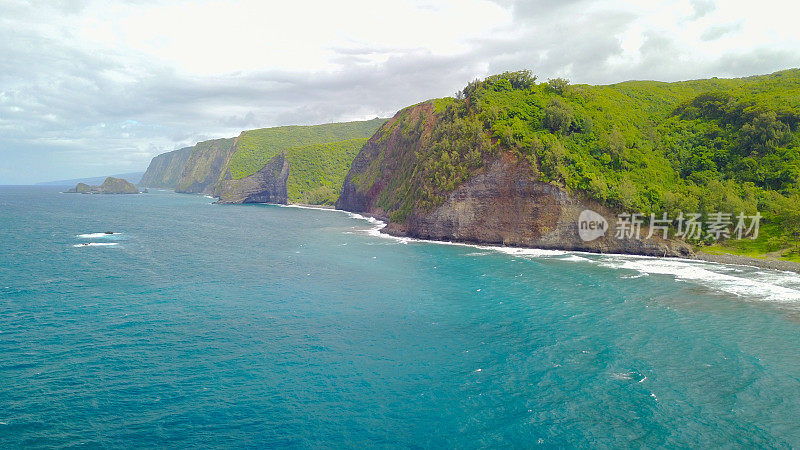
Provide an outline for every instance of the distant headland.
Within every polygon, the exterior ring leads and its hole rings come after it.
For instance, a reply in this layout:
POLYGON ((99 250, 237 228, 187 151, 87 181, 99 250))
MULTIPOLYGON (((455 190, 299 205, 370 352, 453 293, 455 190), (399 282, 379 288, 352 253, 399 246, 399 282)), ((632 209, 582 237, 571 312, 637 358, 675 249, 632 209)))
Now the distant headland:
POLYGON ((133 184, 126 180, 121 178, 107 177, 101 185, 90 185, 83 183, 78 183, 75 188, 67 190, 66 193, 97 194, 136 194, 140 193, 138 188, 133 184))

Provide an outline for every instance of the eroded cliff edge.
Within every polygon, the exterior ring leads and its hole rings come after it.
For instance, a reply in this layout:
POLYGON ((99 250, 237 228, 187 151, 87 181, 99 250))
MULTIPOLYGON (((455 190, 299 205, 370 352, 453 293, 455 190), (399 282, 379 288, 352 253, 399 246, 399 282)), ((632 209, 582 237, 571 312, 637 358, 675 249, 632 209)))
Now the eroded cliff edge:
POLYGON ((139 185, 145 187, 174 189, 179 181, 186 166, 186 164, 192 153, 195 147, 186 147, 180 149, 158 155, 152 159, 145 173, 140 180, 139 185))
MULTIPOLYGON (((448 192, 438 193, 440 200, 434 205, 425 207, 425 196, 420 194, 419 169, 424 162, 418 160, 420 152, 430 144, 438 119, 433 101, 404 109, 383 126, 367 143, 353 162, 336 205, 338 209, 373 215, 387 221, 386 233, 417 238, 484 244, 595 252, 684 257, 692 255, 691 247, 684 242, 653 237, 649 239, 617 239, 613 212, 599 203, 578 194, 571 194, 561 187, 541 181, 528 161, 509 151, 499 150, 475 163, 478 167, 465 176, 465 180, 448 192), (578 233, 578 217, 584 209, 594 211, 608 219, 608 229, 603 237, 585 242, 578 233), (416 199, 410 204, 408 198, 416 199)), ((643 226, 642 234, 647 237, 648 229, 643 226)))
POLYGON ((371 120, 303 126, 285 126, 243 131, 238 137, 203 141, 194 146, 157 156, 151 162, 143 186, 168 187, 180 193, 199 193, 220 197, 220 203, 283 203, 292 202, 325 205, 332 205, 338 197, 342 182, 353 159, 366 141, 386 119, 375 118, 371 120), (278 160, 282 163, 281 170, 274 170, 278 160))
POLYGON ((289 174, 289 165, 285 155, 281 153, 274 157, 261 169, 252 175, 238 180, 226 179, 221 182, 219 189, 219 204, 262 203, 284 204, 288 203, 287 182, 289 174))
POLYGON ((228 162, 235 148, 237 138, 225 138, 200 142, 195 145, 175 186, 175 192, 184 193, 200 193, 212 195, 217 192, 218 185, 227 167, 228 162))

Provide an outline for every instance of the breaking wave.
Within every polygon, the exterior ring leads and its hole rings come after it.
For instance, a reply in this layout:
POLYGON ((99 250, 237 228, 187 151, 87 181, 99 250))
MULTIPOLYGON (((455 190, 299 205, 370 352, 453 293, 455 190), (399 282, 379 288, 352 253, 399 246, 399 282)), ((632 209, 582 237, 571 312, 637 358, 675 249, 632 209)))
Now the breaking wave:
POLYGON ((466 256, 482 256, 491 253, 500 253, 515 257, 528 258, 545 258, 553 260, 580 263, 589 263, 604 267, 626 271, 634 271, 634 274, 626 273, 619 278, 626 279, 633 279, 651 275, 660 275, 671 276, 680 281, 690 282, 714 291, 734 295, 738 297, 781 303, 800 303, 800 277, 796 273, 771 270, 761 270, 748 266, 729 265, 674 258, 662 258, 641 256, 597 254, 569 251, 481 245, 455 242, 439 241, 392 236, 381 231, 387 224, 375 218, 355 213, 347 212, 350 217, 368 222, 373 226, 363 231, 372 236, 393 240, 399 243, 406 244, 413 242, 471 247, 481 250, 481 253, 471 252, 466 256))
POLYGON ((667 275, 681 281, 690 282, 739 297, 758 298, 771 302, 790 303, 800 302, 800 276, 790 272, 768 271, 759 270, 748 266, 739 266, 700 262, 690 260, 662 258, 607 255, 598 260, 599 265, 609 268, 636 271, 640 276, 655 275, 667 275))
POLYGON ((122 233, 117 233, 113 232, 111 233, 102 232, 98 233, 93 233, 79 234, 75 236, 82 239, 92 239, 109 237, 122 235, 120 234, 122 233))
POLYGON ((119 244, 115 242, 91 242, 89 243, 76 244, 72 246, 75 247, 94 247, 111 246, 115 246, 119 244))

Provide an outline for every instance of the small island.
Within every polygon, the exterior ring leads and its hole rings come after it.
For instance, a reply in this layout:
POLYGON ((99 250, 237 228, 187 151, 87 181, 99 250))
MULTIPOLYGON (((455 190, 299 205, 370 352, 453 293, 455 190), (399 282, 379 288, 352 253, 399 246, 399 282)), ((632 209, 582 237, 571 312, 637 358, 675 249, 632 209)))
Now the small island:
POLYGON ((78 183, 75 188, 70 189, 65 193, 98 194, 138 194, 139 192, 138 188, 133 184, 123 178, 107 177, 101 186, 94 185, 90 185, 83 183, 78 183))

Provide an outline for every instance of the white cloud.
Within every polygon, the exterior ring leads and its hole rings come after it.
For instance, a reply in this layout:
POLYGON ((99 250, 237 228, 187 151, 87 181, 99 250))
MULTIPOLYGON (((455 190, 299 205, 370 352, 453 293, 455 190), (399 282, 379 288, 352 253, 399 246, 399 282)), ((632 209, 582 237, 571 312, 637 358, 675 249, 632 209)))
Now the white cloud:
POLYGON ((340 67, 335 62, 337 49, 356 49, 365 47, 383 49, 372 54, 378 62, 382 53, 394 53, 423 48, 440 55, 469 51, 467 40, 484 36, 494 28, 510 22, 509 12, 488 1, 396 2, 381 4, 371 0, 355 0, 343 2, 325 2, 302 0, 289 2, 239 1, 180 1, 142 5, 99 2, 86 9, 88 13, 69 27, 77 41, 126 49, 146 55, 194 75, 218 75, 242 71, 281 70, 294 71, 331 71, 340 67))
POLYGON ((470 79, 505 70, 531 68, 542 78, 566 76, 577 82, 606 83, 631 79, 654 78, 666 81, 714 76, 741 76, 800 66, 800 40, 793 22, 800 12, 794 4, 772 0, 755 3, 736 0, 671 0, 664 2, 573 0, 554 2, 543 0, 352 1, 322 2, 300 0, 285 2, 201 0, 155 1, 112 1, 78 0, 50 3, 16 0, 0 0, 0 105, 0 184, 143 170, 152 155, 207 138, 236 135, 241 129, 296 123, 304 124, 390 115, 403 106, 429 98, 450 95, 470 79))

